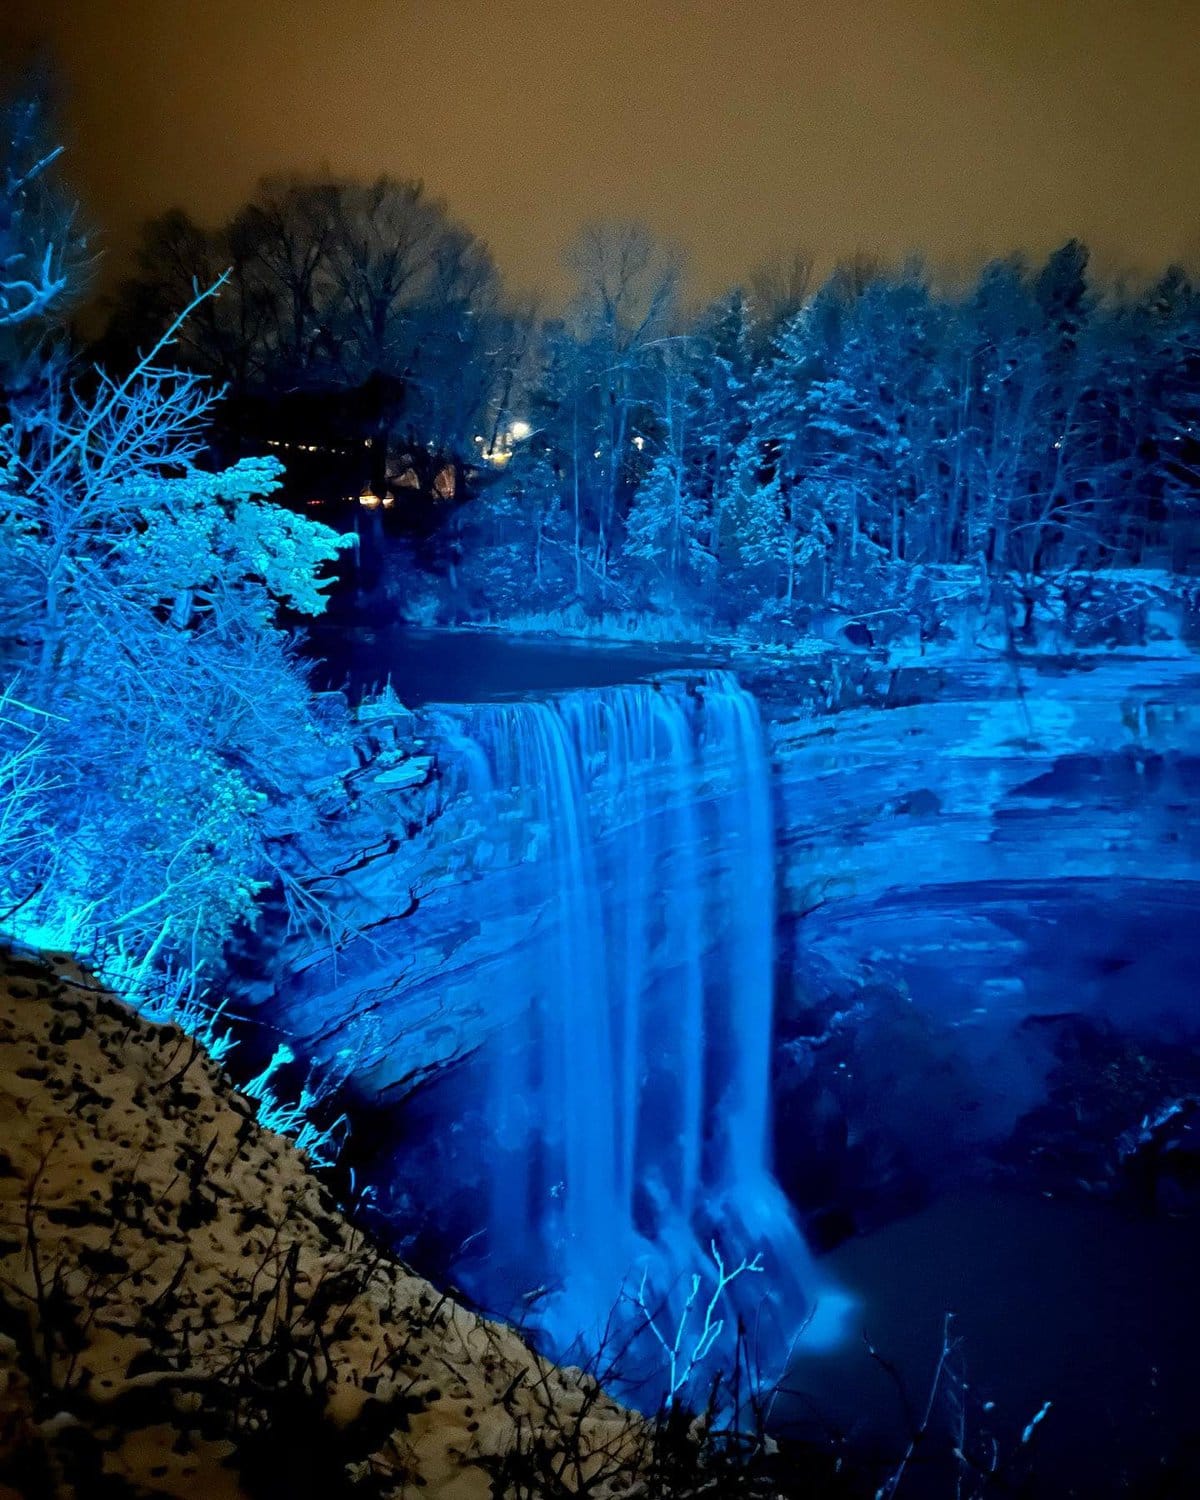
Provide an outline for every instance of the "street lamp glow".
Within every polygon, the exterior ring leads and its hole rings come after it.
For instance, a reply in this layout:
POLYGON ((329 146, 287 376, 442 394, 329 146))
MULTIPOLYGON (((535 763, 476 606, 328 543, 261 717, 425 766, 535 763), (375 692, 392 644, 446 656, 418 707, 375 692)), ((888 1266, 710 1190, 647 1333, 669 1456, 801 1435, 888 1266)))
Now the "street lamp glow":
POLYGON ((530 423, 522 419, 512 421, 509 430, 509 437, 515 441, 521 441, 529 437, 532 431, 530 423))

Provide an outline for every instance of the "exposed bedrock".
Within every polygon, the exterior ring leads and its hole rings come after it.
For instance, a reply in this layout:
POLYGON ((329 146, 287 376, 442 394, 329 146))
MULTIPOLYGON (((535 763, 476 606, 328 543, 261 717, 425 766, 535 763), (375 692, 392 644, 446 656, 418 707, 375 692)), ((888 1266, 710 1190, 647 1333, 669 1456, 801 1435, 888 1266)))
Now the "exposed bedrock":
MULTIPOLYGON (((1191 881, 1196 874, 1200 830, 1191 808, 1200 779, 1200 662, 1178 658, 1021 666, 1018 677, 1005 661, 958 668, 916 666, 895 672, 866 664, 755 668, 738 674, 756 696, 768 733, 775 822, 781 977, 833 943, 833 923, 867 922, 867 914, 923 889, 1076 881, 1191 881)), ((262 965, 241 989, 320 1049, 369 1046, 383 1087, 462 1056, 521 1008, 521 998, 488 981, 539 928, 536 860, 546 827, 513 797, 500 823, 485 817, 469 786, 471 748, 453 721, 396 707, 375 712, 368 727, 379 757, 352 780, 350 813, 331 820, 313 861, 343 871, 328 889, 336 916, 360 934, 331 957, 300 935, 279 938, 268 920, 264 937, 281 942, 280 963, 262 965), (416 751, 392 751, 416 735, 416 751)), ((705 800, 706 787, 680 783, 667 763, 639 768, 638 796, 664 820, 677 815, 681 794, 705 800)), ((587 795, 602 844, 630 814, 612 792, 613 773, 600 752, 587 766, 587 795)), ((604 901, 619 904, 643 888, 611 864, 602 869, 604 901)), ((664 695, 685 697, 695 682, 678 673, 662 685, 664 695)), ((706 836, 700 856, 718 865, 728 854, 706 836)), ((700 934, 705 944, 722 941, 719 921, 700 934)))
MULTIPOLYGON (((1175 1210, 1193 1203, 1189 1098, 1200 1093, 1193 1042, 1200 1033, 1191 942, 1200 860, 1200 662, 1177 654, 883 666, 866 656, 748 664, 737 673, 756 698, 765 724, 775 875, 760 882, 760 900, 775 908, 776 1025, 772 1122, 776 1172, 820 1245, 880 1222, 951 1180, 982 1171, 1012 1171, 1051 1190, 1131 1190, 1175 1210)), ((446 1178, 463 1167, 458 1142, 495 1114, 491 1094, 454 1082, 455 1064, 524 1025, 539 986, 565 971, 553 932, 571 901, 546 877, 545 854, 559 832, 520 766, 499 777, 480 760, 481 721, 465 710, 416 716, 378 709, 369 727, 378 755, 354 780, 353 846, 340 851, 339 915, 366 930, 329 960, 288 939, 264 1011, 331 1061, 352 1069, 362 1094, 392 1107, 422 1081, 439 1091, 437 1107, 411 1098, 406 1119, 429 1175, 446 1178), (462 1122, 456 1135, 441 1128, 456 1087, 462 1122)), ((730 865, 728 756, 705 765, 704 716, 691 712, 703 675, 673 672, 642 694, 660 699, 659 734, 695 734, 695 764, 683 775, 683 744, 640 761, 636 746, 593 726, 569 772, 589 829, 585 896, 604 912, 603 963, 636 974, 642 1015, 669 1014, 690 992, 686 969, 737 977, 746 907, 719 895, 751 877, 730 865), (681 865, 701 904, 679 909, 681 865)), ((489 1185, 486 1163, 442 1203, 425 1191, 422 1204, 444 1247, 472 1233, 472 1204, 489 1185)), ((632 690, 601 686, 579 697, 599 719, 627 725, 632 690)), ((579 947, 579 975, 596 963, 579 947)))
POLYGON ((951 1178, 1001 1167, 1052 1191, 1132 1188, 1177 1209, 1195 1200, 1190 1137, 1165 1143, 1152 1121, 1200 1086, 1193 1044, 1200 1035, 1194 932, 1199 911, 1200 671, 1191 659, 1062 664, 974 667, 942 680, 936 700, 774 721, 781 903, 779 926, 779 1041, 776 1052, 777 1163, 783 1182, 819 1240, 829 1242, 888 1217, 951 1178))

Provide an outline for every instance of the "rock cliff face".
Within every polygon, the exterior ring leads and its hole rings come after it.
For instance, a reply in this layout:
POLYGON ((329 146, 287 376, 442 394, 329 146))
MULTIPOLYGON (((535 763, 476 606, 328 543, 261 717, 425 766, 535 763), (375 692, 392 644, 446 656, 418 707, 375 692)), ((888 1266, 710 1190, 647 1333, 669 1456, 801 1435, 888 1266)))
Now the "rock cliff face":
MULTIPOLYGON (((776 953, 775 1150, 788 1193, 831 1240, 894 1213, 944 1180, 1003 1162, 1014 1138, 1030 1153, 1092 1183, 1114 1169, 1120 1137, 1196 1081, 1157 1064, 1155 1048, 1196 1034, 1188 941, 1200 868, 1200 662, 1174 638, 1154 646, 1069 656, 915 657, 898 667, 867 651, 749 658, 735 665, 765 721, 775 833, 776 953), (1088 1058, 1131 1079, 1141 1056, 1143 1086, 1115 1091, 1097 1118, 1080 1102, 1088 1058), (1064 1122, 1081 1109, 1092 1133, 1112 1140, 1107 1157, 1081 1160, 1064 1122)), ((275 970, 284 980, 267 1002, 272 1017, 332 1060, 342 1057, 364 1094, 392 1104, 529 1015, 533 993, 559 970, 552 948, 565 907, 542 861, 555 833, 536 770, 515 763, 497 785, 480 746, 514 708, 497 707, 485 735, 478 710, 412 716, 383 706, 367 725, 379 756, 355 778, 356 842, 333 852, 349 870, 337 888, 340 916, 363 931, 332 958, 314 958, 292 937, 275 970)), ((604 964, 628 964, 627 940, 637 938, 636 979, 647 1015, 673 1012, 682 961, 737 981, 740 933, 731 902, 713 898, 680 913, 676 883, 685 847, 691 888, 718 892, 729 877, 730 828, 718 826, 722 779, 693 774, 704 755, 702 718, 695 743, 640 762, 631 743, 589 739, 558 801, 588 820, 596 901, 605 913, 604 964), (657 829, 639 843, 630 829, 653 810, 657 829)), ((636 693, 607 683, 582 696, 581 716, 621 723, 636 693)), ((675 669, 644 691, 684 706, 702 689, 703 673, 675 669)), ((422 1107, 411 1122, 445 1175, 453 1172, 436 1110, 422 1107)), ((488 1106, 476 1086, 452 1103, 465 1122, 488 1106)), ((600 960, 571 937, 580 973, 600 960)))
MULTIPOLYGON (((618 970, 649 995, 683 965, 728 964, 730 942, 737 942, 735 902, 707 900, 729 876, 745 821, 731 803, 750 770, 736 714, 751 713, 754 759, 762 761, 755 707, 727 673, 686 672, 537 699, 395 713, 373 711, 368 727, 378 760, 355 781, 347 815, 333 832, 328 864, 345 872, 328 886, 338 925, 356 934, 330 954, 292 934, 268 966, 261 1002, 278 1024, 324 1056, 352 1056, 359 1086, 395 1096, 470 1052, 528 1012, 535 992, 558 969, 563 934, 574 951, 572 989, 603 969, 620 989, 618 970), (417 752, 392 764, 387 758, 391 742, 408 737, 417 752)), ((761 918, 769 919, 771 899, 768 851, 761 918)))
POLYGON ((534 1484, 539 1465, 573 1479, 603 1471, 600 1493, 626 1488, 644 1441, 644 1425, 601 1395, 593 1382, 541 1360, 510 1330, 485 1321, 438 1292, 351 1228, 293 1146, 256 1125, 252 1106, 183 1032, 141 1021, 66 960, 0 954, 0 1495, 92 1500, 161 1496, 230 1500, 425 1494, 451 1500, 485 1500, 502 1474, 534 1484))
POLYGON ((826 1216, 834 1237, 883 1217, 946 1176, 993 1165, 1016 1130, 1040 1162, 1058 1154, 1062 1177, 1084 1176, 1091 1188, 1118 1160, 1118 1136, 1163 1102, 1161 1093, 1194 1083, 1147 1061, 1172 1043, 1200 1037, 1191 934, 1200 904, 1200 664, 1176 658, 1024 663, 1017 674, 1006 664, 894 680, 882 704, 825 718, 778 715, 773 726, 783 898, 780 920, 782 1042, 777 1058, 778 1150, 794 1200, 826 1216), (1143 1058, 1142 1081, 1103 1115, 1081 1115, 1074 1130, 1046 1109, 1071 1065, 1082 1077, 1089 1052, 1097 1069, 1143 1058), (1110 1136, 1105 1164, 1077 1153, 1087 1131, 1110 1136))
POLYGON ((1190 811, 1200 757, 1200 662, 1186 659, 1059 663, 1031 658, 1015 668, 1003 662, 941 671, 897 672, 880 701, 830 716, 790 715, 782 704, 771 716, 778 794, 778 851, 784 878, 784 911, 807 911, 825 900, 871 900, 885 892, 964 882, 1103 877, 1190 878, 1196 874, 1200 835, 1190 811))
MULTIPOLYGON (((1097 880, 1190 882, 1196 875, 1200 838, 1192 812, 1200 754, 1200 662, 1186 654, 1159 658, 1042 658, 892 669, 864 657, 743 665, 738 674, 758 700, 769 738, 781 939, 791 945, 804 912, 804 948, 824 949, 854 921, 884 920, 883 906, 900 902, 913 922, 913 892, 929 889, 944 910, 953 891, 1097 880)), ((523 804, 515 786, 497 818, 496 791, 474 788, 465 719, 409 714, 398 706, 373 709, 368 729, 378 758, 351 781, 350 817, 329 824, 329 890, 339 923, 360 934, 331 957, 318 955, 298 936, 287 937, 274 966, 259 959, 260 996, 283 1026, 326 1050, 355 1049, 379 1066, 378 1083, 395 1086, 463 1056, 522 1009, 522 991, 497 977, 535 931, 546 896, 531 873, 548 838, 545 810, 523 804)), ((605 752, 590 756, 579 791, 602 843, 620 839, 636 804, 669 818, 683 796, 697 797, 703 822, 706 793, 669 761, 614 767, 605 752), (640 802, 613 789, 621 776, 636 777, 640 802)), ((618 906, 646 891, 612 864, 603 869, 602 900, 618 906)), ((675 672, 656 691, 685 700, 699 678, 675 672)), ((711 828, 703 829, 701 855, 716 866, 726 857, 711 828)), ((619 701, 619 687, 593 690, 597 714, 619 701)), ((703 939, 722 942, 719 922, 703 939)))

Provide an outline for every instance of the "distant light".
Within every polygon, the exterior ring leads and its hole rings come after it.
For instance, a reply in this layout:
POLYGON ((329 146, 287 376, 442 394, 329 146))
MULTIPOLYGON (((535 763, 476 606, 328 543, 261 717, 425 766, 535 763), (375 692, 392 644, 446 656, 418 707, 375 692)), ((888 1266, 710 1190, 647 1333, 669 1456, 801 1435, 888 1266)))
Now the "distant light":
POLYGON ((642 451, 645 446, 645 437, 639 434, 634 436, 632 440, 634 446, 638 451, 642 451))
POLYGON ((474 442, 477 444, 484 444, 484 436, 477 434, 474 438, 474 442))
POLYGON ((515 441, 522 441, 528 438, 532 432, 532 428, 530 423, 524 420, 517 420, 511 423, 509 430, 509 436, 515 441))

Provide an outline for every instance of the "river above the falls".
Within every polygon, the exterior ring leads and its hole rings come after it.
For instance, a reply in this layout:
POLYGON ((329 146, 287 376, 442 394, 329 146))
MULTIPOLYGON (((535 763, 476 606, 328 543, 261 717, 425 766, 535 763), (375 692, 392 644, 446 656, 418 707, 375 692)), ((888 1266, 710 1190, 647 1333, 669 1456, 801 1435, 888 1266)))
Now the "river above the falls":
POLYGON ((512 634, 482 628, 428 628, 397 624, 383 627, 310 626, 307 652, 317 658, 316 685, 324 689, 344 689, 353 702, 388 682, 402 702, 413 708, 429 703, 467 703, 490 702, 626 684, 666 672, 720 665, 727 653, 702 646, 583 640, 512 634))

